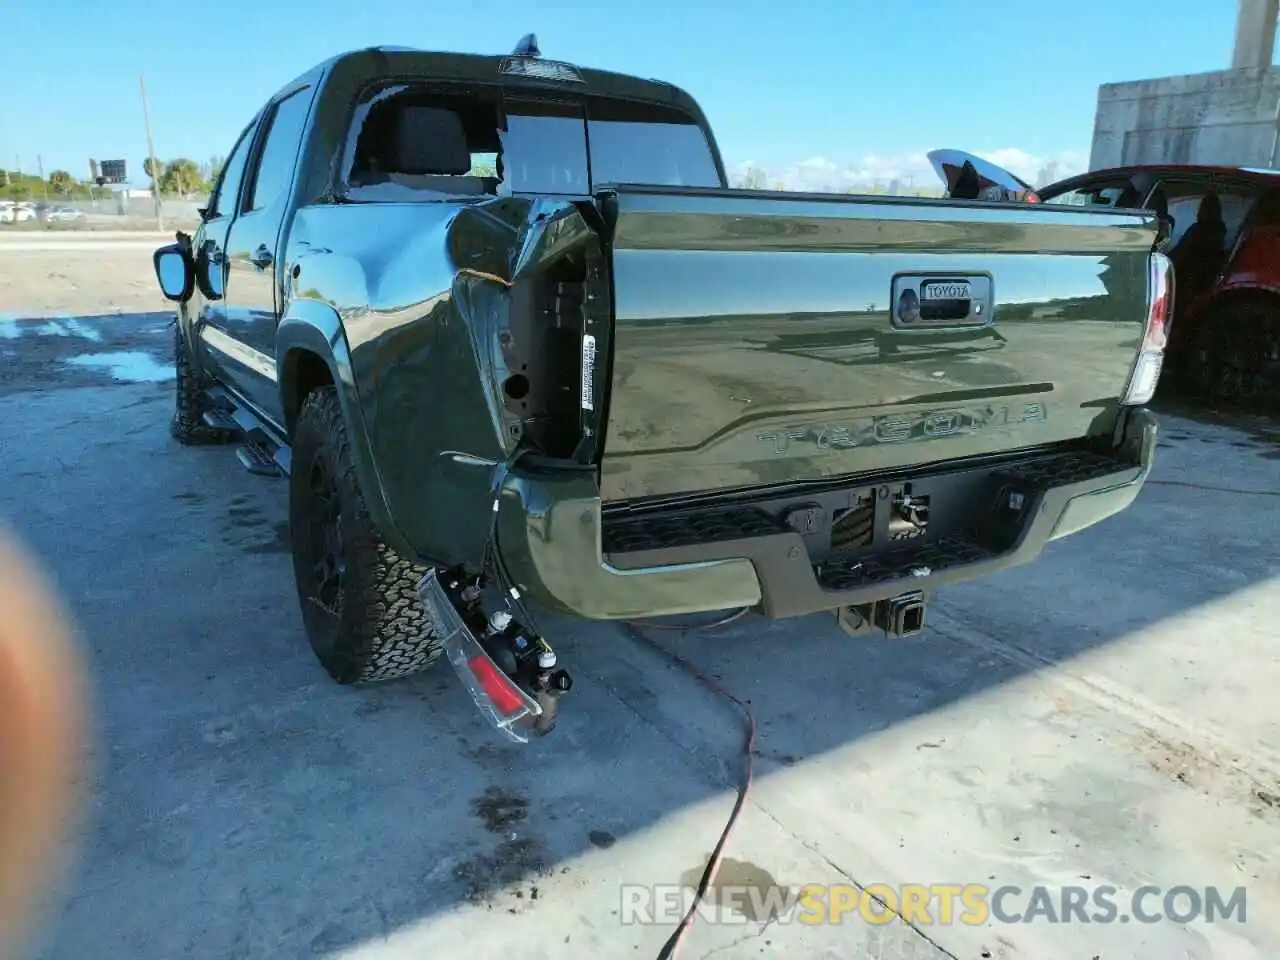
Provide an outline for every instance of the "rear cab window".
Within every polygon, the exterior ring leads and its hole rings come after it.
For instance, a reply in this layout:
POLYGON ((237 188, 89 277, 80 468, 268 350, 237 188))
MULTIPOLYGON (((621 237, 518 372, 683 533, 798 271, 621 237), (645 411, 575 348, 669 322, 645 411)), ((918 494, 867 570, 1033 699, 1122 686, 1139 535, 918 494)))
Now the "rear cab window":
POLYGON ((691 118, 673 110, 615 101, 602 100, 588 105, 588 130, 593 186, 609 183, 698 188, 714 188, 722 185, 705 133, 691 118))
POLYGON ((593 96, 543 98, 528 91, 496 86, 459 89, 425 83, 393 83, 369 92, 358 103, 347 136, 343 165, 343 199, 358 202, 418 202, 528 194, 587 197, 606 184, 712 188, 724 186, 706 133, 693 117, 671 107, 593 96))

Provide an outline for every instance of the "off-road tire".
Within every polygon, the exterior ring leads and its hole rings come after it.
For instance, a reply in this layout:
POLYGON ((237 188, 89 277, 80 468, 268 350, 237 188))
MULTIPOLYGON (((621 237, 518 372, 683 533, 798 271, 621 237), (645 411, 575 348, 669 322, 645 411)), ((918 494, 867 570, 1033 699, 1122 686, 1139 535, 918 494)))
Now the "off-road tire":
POLYGON ((187 445, 224 444, 237 438, 236 431, 218 427, 211 427, 204 423, 202 416, 206 409, 204 391, 210 385, 208 380, 201 375, 193 363, 179 324, 175 322, 173 326, 175 377, 175 409, 170 426, 171 435, 180 442, 187 445))
POLYGON ((331 678, 342 684, 384 681, 420 672, 435 663, 444 650, 417 595, 417 584, 428 569, 400 556, 386 544, 370 520, 353 464, 348 433, 334 387, 323 387, 309 394, 302 407, 292 446, 289 486, 291 535, 296 582, 306 631, 313 650, 331 678), (325 520, 327 503, 336 505, 337 520, 325 520), (321 574, 320 570, 342 569, 336 581, 321 574), (336 548, 324 538, 336 539, 336 548))

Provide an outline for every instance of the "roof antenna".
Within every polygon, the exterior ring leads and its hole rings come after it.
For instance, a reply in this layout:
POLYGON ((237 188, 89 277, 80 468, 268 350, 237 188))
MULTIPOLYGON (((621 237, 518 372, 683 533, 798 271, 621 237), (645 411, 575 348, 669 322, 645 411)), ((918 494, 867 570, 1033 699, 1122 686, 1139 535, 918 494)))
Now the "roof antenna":
POLYGON ((523 36, 517 44, 513 52, 514 56, 540 57, 540 51, 535 33, 530 33, 523 36))

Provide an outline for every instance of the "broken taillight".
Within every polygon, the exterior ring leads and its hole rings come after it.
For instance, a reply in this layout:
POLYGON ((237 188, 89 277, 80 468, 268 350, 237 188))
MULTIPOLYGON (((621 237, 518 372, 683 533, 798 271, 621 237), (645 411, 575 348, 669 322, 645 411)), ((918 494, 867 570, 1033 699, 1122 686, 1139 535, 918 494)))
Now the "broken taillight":
POLYGON ((1154 395, 1162 368, 1172 316, 1174 297, 1174 277, 1172 263, 1164 254, 1156 252, 1150 256, 1148 312, 1139 354, 1133 368, 1125 395, 1122 402, 1129 405, 1140 405, 1148 403, 1154 395))
POLYGON ((470 658, 468 665, 482 692, 489 698, 500 715, 504 718, 526 712, 521 692, 512 680, 506 676, 491 658, 486 655, 480 655, 470 658))
POLYGON ((487 653, 459 615, 439 581, 437 571, 429 570, 419 583, 418 593, 433 628, 441 637, 446 657, 459 676, 473 701, 494 727, 514 741, 527 743, 529 723, 536 722, 543 712, 541 706, 520 688, 487 653))

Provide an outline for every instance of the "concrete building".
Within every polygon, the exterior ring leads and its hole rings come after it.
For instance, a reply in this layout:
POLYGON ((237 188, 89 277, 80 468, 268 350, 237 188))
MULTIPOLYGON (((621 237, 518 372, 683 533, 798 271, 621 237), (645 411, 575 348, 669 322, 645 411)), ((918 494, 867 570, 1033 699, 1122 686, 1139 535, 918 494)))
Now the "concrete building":
POLYGON ((1090 163, 1091 169, 1138 163, 1184 163, 1276 168, 1280 165, 1280 69, 1272 65, 1280 0, 1240 0, 1231 68, 1220 71, 1104 85, 1099 88, 1090 163))

